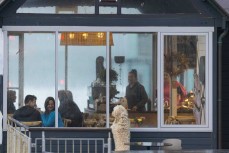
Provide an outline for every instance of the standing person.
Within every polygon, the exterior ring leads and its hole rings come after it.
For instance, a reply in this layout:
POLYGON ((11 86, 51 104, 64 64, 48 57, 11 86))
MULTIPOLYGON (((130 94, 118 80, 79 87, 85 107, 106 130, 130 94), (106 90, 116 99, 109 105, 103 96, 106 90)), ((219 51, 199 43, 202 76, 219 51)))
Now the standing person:
MULTIPOLYGON (((45 106, 45 111, 41 116, 42 122, 42 126, 45 127, 54 127, 55 125, 55 101, 53 97, 48 97, 45 101, 44 108, 45 106)), ((64 127, 64 126, 60 113, 58 113, 58 127, 64 127)))
POLYGON ((37 100, 36 96, 32 95, 27 95, 24 100, 25 106, 22 107, 15 111, 14 116, 13 114, 13 118, 19 121, 29 122, 32 121, 41 121, 41 118, 40 113, 36 108, 35 110, 36 102, 36 98, 37 100))
POLYGON ((148 97, 146 92, 144 86, 139 83, 138 81, 137 74, 137 70, 133 69, 129 72, 128 77, 128 81, 129 85, 126 88, 126 97, 128 104, 128 108, 132 110, 133 111, 143 112, 147 109, 145 109, 145 105, 148 100, 148 97))
POLYGON ((16 91, 12 90, 8 90, 7 93, 7 114, 14 114, 14 113, 16 110, 14 103, 16 102, 16 91))

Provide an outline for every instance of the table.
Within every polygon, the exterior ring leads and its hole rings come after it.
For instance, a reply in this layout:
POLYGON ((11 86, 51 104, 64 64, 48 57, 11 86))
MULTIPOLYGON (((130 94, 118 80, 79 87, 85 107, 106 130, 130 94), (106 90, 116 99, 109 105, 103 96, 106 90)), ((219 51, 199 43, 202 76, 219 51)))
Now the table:
POLYGON ((165 146, 171 146, 173 145, 169 143, 157 142, 131 142, 127 143, 123 143, 126 145, 135 146, 142 146, 146 147, 147 150, 150 150, 151 147, 160 147, 158 148, 165 146))

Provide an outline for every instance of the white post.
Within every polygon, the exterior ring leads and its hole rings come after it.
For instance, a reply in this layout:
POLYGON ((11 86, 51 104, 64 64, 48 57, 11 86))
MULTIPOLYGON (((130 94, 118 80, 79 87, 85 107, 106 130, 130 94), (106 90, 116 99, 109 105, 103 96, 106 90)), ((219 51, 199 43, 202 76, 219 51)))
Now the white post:
POLYGON ((45 152, 46 148, 45 150, 45 133, 46 132, 42 131, 42 152, 45 152))
POLYGON ((31 138, 29 136, 28 141, 28 153, 31 153, 31 138))
POLYGON ((109 131, 108 142, 108 153, 111 153, 112 144, 111 143, 111 133, 109 131))

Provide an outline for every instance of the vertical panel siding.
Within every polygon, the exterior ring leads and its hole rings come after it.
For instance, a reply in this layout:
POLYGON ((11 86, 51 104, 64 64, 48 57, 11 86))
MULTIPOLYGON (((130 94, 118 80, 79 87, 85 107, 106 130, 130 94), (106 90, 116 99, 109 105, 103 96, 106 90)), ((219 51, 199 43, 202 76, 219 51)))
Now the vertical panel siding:
POLYGON ((227 149, 229 149, 229 113, 229 77, 229 34, 227 34, 227 36, 223 39, 222 56, 222 148, 227 149))
MULTIPOLYGON (((3 107, 3 75, 0 75, 0 110, 2 113, 3 107)), ((0 146, 0 151, 3 153, 3 145, 0 146)))

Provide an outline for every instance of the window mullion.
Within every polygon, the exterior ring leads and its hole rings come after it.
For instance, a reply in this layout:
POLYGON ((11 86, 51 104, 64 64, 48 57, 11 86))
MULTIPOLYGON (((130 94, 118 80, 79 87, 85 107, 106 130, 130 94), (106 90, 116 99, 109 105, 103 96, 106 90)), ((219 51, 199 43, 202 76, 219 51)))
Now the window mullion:
POLYGON ((110 51, 111 47, 110 46, 110 40, 109 38, 110 32, 107 32, 106 35, 106 127, 109 128, 109 109, 110 93, 110 78, 109 76, 110 74, 109 75, 110 65, 111 67, 110 63, 111 61, 110 56, 111 58, 110 51))
POLYGON ((158 78, 157 85, 158 90, 157 91, 158 98, 157 99, 157 112, 158 128, 161 128, 162 123, 163 123, 162 121, 164 117, 163 114, 164 116, 162 109, 163 111, 163 109, 161 104, 163 100, 163 89, 162 91, 163 87, 163 83, 162 79, 163 73, 162 68, 163 70, 163 43, 164 43, 162 35, 159 31, 158 33, 158 37, 157 41, 159 42, 157 42, 158 50, 157 48, 158 55, 157 59, 158 58, 157 62, 158 61, 157 65, 158 69, 157 74, 158 75, 157 78, 158 78))
POLYGON ((57 129, 58 125, 58 31, 55 31, 55 126, 57 129))
POLYGON ((7 130, 7 89, 8 75, 9 77, 8 70, 8 43, 9 43, 7 35, 8 35, 8 31, 3 31, 4 48, 4 60, 3 58, 4 62, 3 73, 4 74, 3 77, 3 84, 4 82, 3 87, 3 126, 4 130, 7 130))

